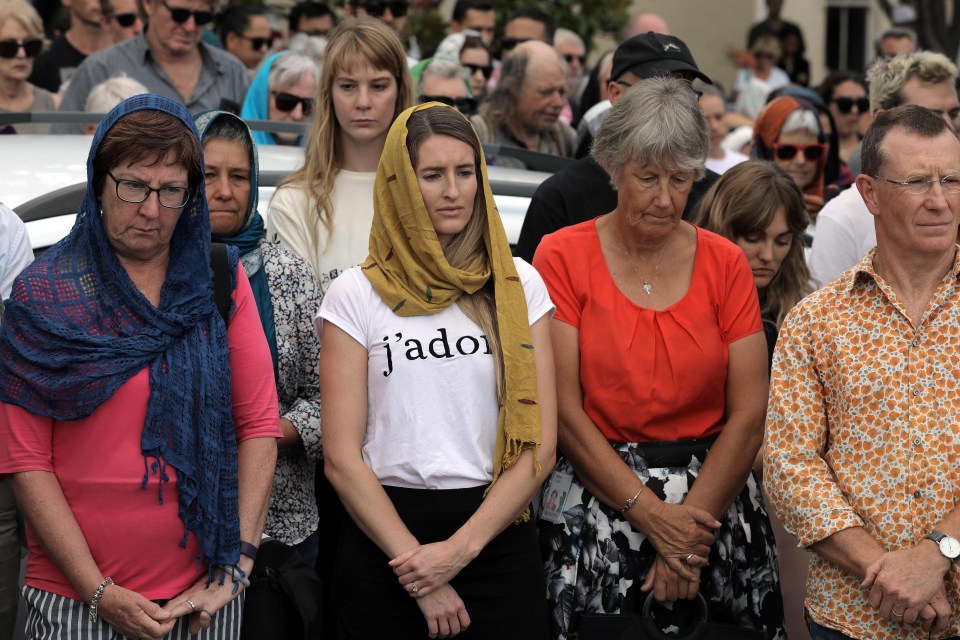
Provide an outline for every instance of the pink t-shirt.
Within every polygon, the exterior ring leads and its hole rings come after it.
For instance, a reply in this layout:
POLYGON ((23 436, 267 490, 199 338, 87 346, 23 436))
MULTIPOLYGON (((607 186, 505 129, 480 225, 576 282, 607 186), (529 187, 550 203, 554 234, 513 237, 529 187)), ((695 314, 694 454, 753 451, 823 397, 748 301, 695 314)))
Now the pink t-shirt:
MULTIPOLYGON (((163 503, 158 502, 159 480, 152 472, 145 491, 140 485, 146 467, 139 445, 149 397, 149 368, 145 368, 118 388, 112 397, 84 420, 58 421, 30 413, 17 406, 0 402, 0 474, 39 470, 54 472, 102 575, 112 577, 117 584, 151 599, 169 599, 195 582, 207 568, 195 565, 200 543, 192 532, 184 549, 179 546, 185 528, 179 516, 175 468, 167 466, 170 481, 163 484, 163 503)), ((279 412, 271 358, 249 282, 241 266, 234 295, 235 308, 228 327, 232 381, 232 406, 238 443, 256 437, 280 437, 279 412)), ((26 585, 81 600, 64 574, 46 554, 29 527, 26 585)))

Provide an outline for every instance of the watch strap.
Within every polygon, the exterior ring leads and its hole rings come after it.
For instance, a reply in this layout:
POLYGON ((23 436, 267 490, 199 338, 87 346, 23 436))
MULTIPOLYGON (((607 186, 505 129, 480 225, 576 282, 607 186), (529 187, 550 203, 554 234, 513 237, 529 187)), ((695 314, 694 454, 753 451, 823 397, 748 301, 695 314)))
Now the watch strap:
POLYGON ((258 547, 251 543, 244 541, 240 541, 240 553, 247 556, 253 560, 255 560, 258 552, 258 547))
POLYGON ((933 530, 924 537, 936 543, 941 554, 952 563, 956 563, 960 559, 960 555, 951 558, 951 557, 944 554, 940 546, 942 540, 949 537, 945 534, 936 530, 933 530))

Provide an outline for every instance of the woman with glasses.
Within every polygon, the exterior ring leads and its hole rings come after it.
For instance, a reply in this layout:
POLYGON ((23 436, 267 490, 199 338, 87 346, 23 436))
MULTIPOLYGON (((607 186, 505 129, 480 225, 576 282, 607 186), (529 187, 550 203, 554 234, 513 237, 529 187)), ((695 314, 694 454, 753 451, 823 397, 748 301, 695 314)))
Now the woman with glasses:
POLYGON ((477 104, 485 97, 487 84, 493 72, 492 59, 490 50, 476 32, 466 31, 449 35, 442 40, 432 58, 422 61, 410 69, 415 82, 419 81, 419 76, 429 63, 436 58, 457 62, 468 72, 468 88, 473 99, 477 104))
POLYGON ((0 336, 0 473, 8 474, 27 521, 29 551, 25 589, 27 637, 35 639, 152 638, 184 638, 205 628, 207 638, 236 640, 245 591, 266 516, 280 430, 273 367, 251 286, 232 246, 212 256, 201 144, 190 115, 182 105, 157 95, 141 95, 123 102, 106 116, 96 132, 88 159, 88 188, 72 231, 15 279, 0 336))
MULTIPOLYGON (((30 3, 23 0, 10 0, 0 5, 0 88, 0 113, 17 112, 56 111, 59 104, 59 96, 28 82, 33 69, 35 59, 43 48, 43 24, 39 15, 30 3)), ((14 124, 14 131, 26 134, 44 134, 50 132, 51 124, 14 124)))
POLYGON ((824 203, 824 177, 828 148, 818 112, 814 105, 802 98, 785 96, 773 99, 757 117, 754 128, 753 158, 773 161, 795 181, 802 191, 808 214, 813 221, 824 203))
POLYGON ((841 70, 831 73, 817 89, 830 112, 834 122, 839 144, 838 150, 841 161, 847 163, 851 155, 861 142, 861 122, 865 116, 869 119, 869 101, 867 84, 860 75, 841 70))
POLYGON ((396 35, 379 20, 360 19, 337 26, 331 34, 316 96, 315 114, 306 138, 304 166, 291 174, 282 182, 270 201, 266 236, 310 262, 324 292, 341 272, 361 262, 368 253, 367 240, 373 216, 373 186, 377 167, 389 127, 398 114, 412 103, 411 79, 402 47, 396 35))
POLYGON ((743 252, 728 240, 681 220, 692 183, 702 175, 710 143, 705 121, 690 83, 671 77, 654 77, 635 84, 608 112, 593 144, 593 154, 617 186, 617 205, 610 213, 544 237, 533 259, 557 307, 551 329, 557 376, 559 459, 543 490, 545 504, 540 513, 541 550, 544 555, 553 638, 564 640, 604 621, 578 614, 640 613, 647 598, 674 604, 657 616, 662 626, 672 622, 682 629, 697 617, 696 604, 685 602, 702 596, 713 620, 760 631, 768 639, 785 637, 774 539, 759 488, 750 471, 761 442, 766 393, 766 350, 755 284, 743 252), (547 509, 554 491, 560 496, 555 508, 547 509))
MULTIPOLYGON (((307 56, 291 52, 282 52, 265 59, 247 92, 241 111, 241 117, 250 120, 266 120, 280 122, 309 123, 313 112, 314 102, 320 71, 315 62, 307 56)), ((257 145, 271 144, 304 146, 307 135, 294 133, 277 133, 257 130, 252 134, 257 145)))

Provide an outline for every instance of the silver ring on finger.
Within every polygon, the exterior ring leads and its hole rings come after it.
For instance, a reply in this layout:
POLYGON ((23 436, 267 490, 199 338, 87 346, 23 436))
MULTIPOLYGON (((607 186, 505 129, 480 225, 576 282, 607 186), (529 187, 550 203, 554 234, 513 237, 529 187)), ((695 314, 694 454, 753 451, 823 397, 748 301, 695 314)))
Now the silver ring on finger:
POLYGON ((683 559, 683 563, 686 564, 690 564, 691 559, 693 558, 695 554, 691 553, 690 553, 683 559))
POLYGON ((191 600, 187 599, 189 600, 186 600, 186 604, 188 604, 191 608, 192 611, 196 611, 196 607, 195 603, 191 600))
POLYGON ((896 618, 901 619, 905 616, 904 615, 903 613, 897 613, 893 611, 891 611, 891 616, 896 618))
POLYGON ((414 593, 418 593, 420 589, 416 582, 413 582, 412 585, 411 592, 414 593))

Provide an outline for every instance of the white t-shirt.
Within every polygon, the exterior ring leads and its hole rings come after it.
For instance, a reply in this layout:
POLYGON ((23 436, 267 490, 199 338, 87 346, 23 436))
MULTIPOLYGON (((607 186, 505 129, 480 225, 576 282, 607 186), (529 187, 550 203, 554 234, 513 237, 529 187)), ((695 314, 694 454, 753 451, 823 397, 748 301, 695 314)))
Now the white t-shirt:
POLYGON ((5 299, 10 296, 13 282, 17 275, 33 261, 34 257, 30 242, 25 225, 16 213, 4 205, 0 203, 0 299, 5 299))
POLYGON ((713 171, 718 174, 721 175, 734 166, 749 159, 746 155, 735 151, 725 149, 725 154, 723 158, 718 159, 707 157, 705 164, 706 168, 713 171))
POLYGON ((817 229, 810 255, 810 267, 813 276, 820 286, 828 284, 837 278, 843 272, 854 267, 865 254, 876 245, 876 234, 874 217, 867 208, 856 186, 852 185, 829 201, 821 210, 817 217, 817 229))
POLYGON ((363 262, 369 254, 369 237, 374 213, 373 200, 376 172, 358 172, 339 170, 331 194, 333 213, 332 236, 328 235, 326 228, 315 212, 315 202, 302 187, 288 184, 275 191, 269 203, 265 237, 270 241, 276 242, 308 261, 316 273, 322 294, 326 292, 332 281, 346 270, 363 262), (311 242, 311 227, 316 230, 317 244, 311 242))
MULTIPOLYGON (((368 350, 368 399, 367 422, 361 456, 383 485, 424 489, 453 489, 479 486, 492 481, 494 449, 498 415, 493 358, 481 329, 454 304, 434 315, 399 317, 385 304, 358 267, 345 271, 330 287, 314 322, 319 335, 323 321, 334 323, 368 350)), ((541 277, 529 264, 516 257, 515 263, 526 294, 528 319, 531 324, 555 309, 541 277)))

